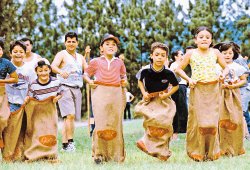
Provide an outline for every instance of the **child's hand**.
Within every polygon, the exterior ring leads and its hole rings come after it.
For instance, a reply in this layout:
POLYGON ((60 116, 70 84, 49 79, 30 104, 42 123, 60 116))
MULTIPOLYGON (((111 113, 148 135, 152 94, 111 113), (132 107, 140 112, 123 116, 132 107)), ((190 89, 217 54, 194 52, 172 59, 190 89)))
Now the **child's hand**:
POLYGON ((94 89, 99 85, 95 84, 93 80, 90 80, 89 83, 90 87, 94 89))
POLYGON ((53 103, 57 103, 57 102, 62 96, 63 95, 59 95, 53 98, 53 103))
POLYGON ((226 87, 229 89, 234 89, 238 87, 234 84, 231 84, 226 87))
POLYGON ((223 89, 228 88, 228 84, 222 84, 221 86, 223 89))
POLYGON ((189 82, 189 86, 190 88, 194 88, 197 82, 193 80, 190 78, 188 82, 189 82))
POLYGON ((24 104, 27 104, 29 102, 30 98, 28 95, 24 100, 24 104))
POLYGON ((148 93, 146 91, 143 95, 143 100, 147 102, 151 101, 150 100, 150 97, 148 93))
POLYGON ((159 93, 159 97, 162 101, 163 100, 169 97, 168 93, 161 92, 159 93))
POLYGON ((124 87, 126 87, 128 83, 127 82, 126 80, 122 80, 121 82, 121 86, 124 87))

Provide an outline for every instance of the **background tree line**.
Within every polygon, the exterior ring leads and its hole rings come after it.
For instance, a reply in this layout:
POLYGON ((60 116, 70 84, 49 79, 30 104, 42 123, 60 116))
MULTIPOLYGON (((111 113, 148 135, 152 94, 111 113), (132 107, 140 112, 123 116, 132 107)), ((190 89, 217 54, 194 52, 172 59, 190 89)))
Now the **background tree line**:
MULTIPOLYGON (((64 35, 68 30, 76 31, 79 35, 79 52, 84 54, 84 48, 88 45, 92 46, 91 57, 95 57, 99 55, 99 44, 102 37, 105 33, 110 33, 116 35, 121 40, 120 51, 126 55, 125 64, 127 68, 129 83, 129 89, 134 95, 139 95, 139 91, 137 87, 137 82, 135 75, 142 65, 147 64, 150 50, 150 46, 153 42, 158 41, 166 43, 170 48, 170 53, 179 48, 183 50, 190 45, 194 45, 192 31, 199 26, 204 25, 212 28, 214 35, 214 43, 222 41, 234 41, 241 45, 243 55, 250 55, 250 17, 249 0, 240 0, 235 2, 234 0, 193 0, 189 1, 189 8, 184 8, 173 0, 161 0, 159 4, 154 0, 73 0, 69 3, 64 2, 61 7, 57 7, 53 0, 48 0, 44 1, 38 0, 26 0, 22 3, 18 0, 1 0, 0 5, 0 36, 5 37, 6 45, 6 53, 8 50, 8 45, 11 40, 18 39, 27 36, 34 40, 34 51, 47 58, 52 61, 56 53, 64 48, 64 35)), ((86 105, 83 106, 84 111, 86 105)))

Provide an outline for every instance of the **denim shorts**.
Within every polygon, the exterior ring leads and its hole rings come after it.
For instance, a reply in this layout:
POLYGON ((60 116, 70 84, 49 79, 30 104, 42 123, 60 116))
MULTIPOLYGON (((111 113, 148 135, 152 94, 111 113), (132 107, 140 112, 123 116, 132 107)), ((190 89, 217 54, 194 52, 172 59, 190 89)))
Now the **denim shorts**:
POLYGON ((21 106, 21 104, 19 104, 9 103, 10 111, 10 112, 14 112, 20 108, 21 106))

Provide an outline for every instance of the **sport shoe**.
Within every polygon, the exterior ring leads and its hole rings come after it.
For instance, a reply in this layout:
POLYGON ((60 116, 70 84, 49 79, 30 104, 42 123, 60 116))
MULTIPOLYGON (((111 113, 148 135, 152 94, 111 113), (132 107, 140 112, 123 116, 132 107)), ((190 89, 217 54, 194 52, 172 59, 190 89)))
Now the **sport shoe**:
POLYGON ((74 152, 76 150, 75 143, 74 142, 69 142, 68 145, 69 146, 65 149, 69 152, 74 152))

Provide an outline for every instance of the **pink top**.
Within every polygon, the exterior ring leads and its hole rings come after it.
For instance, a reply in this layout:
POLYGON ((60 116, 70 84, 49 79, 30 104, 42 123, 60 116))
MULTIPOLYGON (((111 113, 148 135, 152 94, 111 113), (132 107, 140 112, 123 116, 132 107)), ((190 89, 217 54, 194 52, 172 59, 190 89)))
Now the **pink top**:
POLYGON ((104 56, 102 56, 91 60, 89 65, 88 68, 84 70, 84 74, 90 77, 95 76, 95 81, 100 82, 106 84, 119 85, 121 84, 121 80, 125 80, 126 78, 126 69, 124 64, 122 60, 118 58, 113 57, 111 60, 106 59, 104 56))

